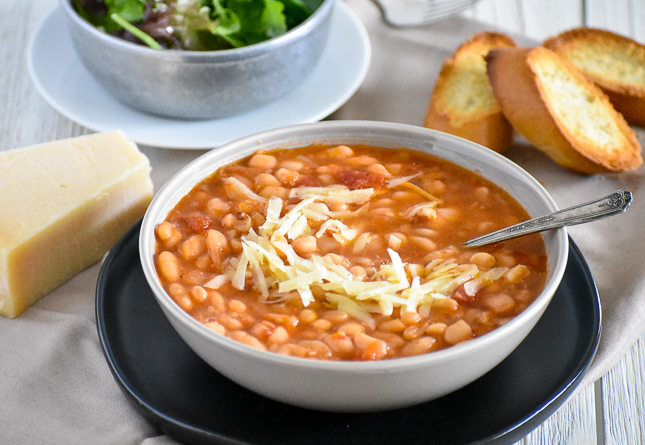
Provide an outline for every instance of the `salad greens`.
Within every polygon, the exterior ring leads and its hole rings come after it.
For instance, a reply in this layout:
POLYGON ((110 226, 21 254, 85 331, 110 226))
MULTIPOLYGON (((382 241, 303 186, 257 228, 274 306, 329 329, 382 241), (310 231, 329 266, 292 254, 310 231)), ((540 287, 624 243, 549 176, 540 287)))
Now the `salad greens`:
POLYGON ((113 21, 127 31, 128 31, 138 38, 143 42, 150 47, 154 49, 161 49, 159 43, 150 36, 129 22, 118 13, 112 13, 110 16, 113 21))
POLYGON ((303 22, 319 7, 323 0, 73 0, 74 6, 81 16, 93 25, 106 32, 131 41, 145 44, 155 49, 214 50, 242 47, 265 41, 283 34, 303 22))

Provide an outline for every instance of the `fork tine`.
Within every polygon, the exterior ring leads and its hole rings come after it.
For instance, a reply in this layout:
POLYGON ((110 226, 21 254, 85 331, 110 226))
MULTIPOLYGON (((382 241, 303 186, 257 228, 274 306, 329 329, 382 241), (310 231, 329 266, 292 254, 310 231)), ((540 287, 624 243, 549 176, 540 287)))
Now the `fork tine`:
POLYGON ((472 5, 479 0, 463 0, 459 1, 451 0, 372 0, 381 10, 383 18, 388 25, 400 27, 422 25, 432 23, 458 13, 472 5))
POLYGON ((428 7, 425 11, 422 20, 425 23, 435 22, 440 20, 448 18, 461 12, 471 6, 476 2, 474 1, 463 1, 465 2, 449 4, 444 2, 441 6, 428 7))

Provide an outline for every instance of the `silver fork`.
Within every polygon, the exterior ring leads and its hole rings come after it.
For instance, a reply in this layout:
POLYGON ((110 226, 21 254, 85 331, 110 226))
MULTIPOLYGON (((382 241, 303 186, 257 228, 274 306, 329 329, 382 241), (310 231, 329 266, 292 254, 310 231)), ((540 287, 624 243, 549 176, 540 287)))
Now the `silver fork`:
POLYGON ((392 26, 400 27, 425 25, 442 20, 459 13, 476 3, 479 0, 373 0, 382 12, 385 22, 392 26))

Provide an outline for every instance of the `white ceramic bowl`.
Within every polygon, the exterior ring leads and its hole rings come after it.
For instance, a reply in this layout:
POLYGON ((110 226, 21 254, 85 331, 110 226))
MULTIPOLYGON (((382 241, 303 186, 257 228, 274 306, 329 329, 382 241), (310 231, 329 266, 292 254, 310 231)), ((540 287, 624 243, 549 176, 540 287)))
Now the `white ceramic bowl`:
POLYGON ((59 0, 73 44, 80 59, 94 78, 114 97, 127 105, 145 112, 171 117, 197 119, 227 117, 258 108, 272 102, 302 83, 313 70, 326 45, 335 0, 327 0, 304 22, 282 35, 267 41, 241 48, 211 51, 156 50, 120 39, 100 31, 81 17, 73 8, 70 0, 59 0))
POLYGON ((530 175, 508 159, 474 143, 446 134, 415 126, 391 123, 354 121, 329 121, 276 129, 240 139, 203 155, 177 173, 155 196, 143 220, 140 237, 140 252, 144 273, 163 311, 179 334, 193 350, 216 370, 244 387, 270 398, 301 407, 333 411, 372 411, 408 406, 437 398, 465 386, 490 370, 511 353, 532 329, 549 303, 563 276, 568 256, 568 239, 566 230, 562 229, 543 233, 548 255, 546 284, 544 290, 528 308, 505 325, 483 336, 447 349, 418 356, 371 362, 320 361, 293 357, 257 350, 215 333, 202 325, 181 309, 164 290, 158 279, 153 261, 155 239, 154 228, 192 187, 221 166, 250 154, 258 149, 293 148, 316 143, 341 144, 367 144, 391 148, 402 147, 424 151, 474 171, 498 184, 522 204, 533 218, 557 210, 557 206, 546 190, 530 175))

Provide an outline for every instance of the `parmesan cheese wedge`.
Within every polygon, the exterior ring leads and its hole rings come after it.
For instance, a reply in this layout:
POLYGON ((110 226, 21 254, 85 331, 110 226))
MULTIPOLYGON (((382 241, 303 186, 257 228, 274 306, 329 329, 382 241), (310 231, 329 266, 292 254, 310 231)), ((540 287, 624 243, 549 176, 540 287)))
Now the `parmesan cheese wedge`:
POLYGON ((57 141, 0 153, 0 314, 13 319, 36 301, 103 257, 114 244, 145 212, 153 194, 149 160, 121 131, 115 131, 57 141))

